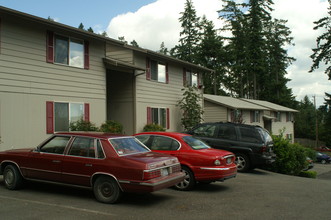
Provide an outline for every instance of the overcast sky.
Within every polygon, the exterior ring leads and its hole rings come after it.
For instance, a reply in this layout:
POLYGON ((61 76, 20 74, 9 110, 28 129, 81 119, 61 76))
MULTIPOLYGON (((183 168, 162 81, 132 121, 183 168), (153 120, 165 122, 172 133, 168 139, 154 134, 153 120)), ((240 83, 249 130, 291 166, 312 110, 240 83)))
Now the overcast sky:
MULTIPOLYGON (((166 47, 170 49, 177 44, 181 28, 178 20, 180 14, 184 9, 185 0, 96 0, 93 5, 89 0, 58 0, 51 4, 44 0, 0 0, 0 5, 24 12, 44 18, 50 17, 61 23, 76 27, 82 22, 86 28, 91 27, 97 32, 107 31, 108 35, 113 38, 117 39, 123 35, 128 42, 136 40, 141 47, 153 50, 158 50, 163 41, 166 47)), ((288 20, 287 26, 291 29, 294 40, 295 46, 288 48, 288 54, 297 60, 288 68, 288 73, 287 78, 291 79, 288 86, 299 101, 307 94, 311 101, 315 95, 318 106, 324 103, 324 92, 331 93, 331 82, 324 73, 325 68, 321 68, 311 73, 308 72, 312 63, 310 56, 312 53, 312 48, 316 48, 316 38, 322 33, 313 30, 314 22, 327 15, 328 2, 325 0, 274 0, 273 10, 272 14, 273 18, 288 20)), ((222 22, 218 17, 217 11, 222 8, 222 0, 192 0, 198 16, 206 15, 207 19, 212 20, 217 28, 222 26, 222 22)))

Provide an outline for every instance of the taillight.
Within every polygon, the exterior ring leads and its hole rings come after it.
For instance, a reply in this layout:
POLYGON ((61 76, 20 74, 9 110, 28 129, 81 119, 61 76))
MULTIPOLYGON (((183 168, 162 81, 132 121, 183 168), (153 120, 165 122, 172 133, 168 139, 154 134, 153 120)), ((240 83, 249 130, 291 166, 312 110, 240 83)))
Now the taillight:
POLYGON ((260 152, 263 153, 267 152, 267 146, 262 146, 260 152))
POLYGON ((161 172, 159 168, 158 170, 146 171, 144 171, 143 181, 144 180, 149 180, 155 178, 157 178, 161 176, 161 172))

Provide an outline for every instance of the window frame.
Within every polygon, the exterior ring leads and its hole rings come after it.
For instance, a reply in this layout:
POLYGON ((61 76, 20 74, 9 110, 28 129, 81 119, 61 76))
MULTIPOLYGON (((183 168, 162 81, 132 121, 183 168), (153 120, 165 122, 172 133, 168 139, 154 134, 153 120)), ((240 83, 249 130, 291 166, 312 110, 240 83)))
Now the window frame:
POLYGON ((201 74, 199 72, 193 71, 190 69, 183 68, 183 83, 184 87, 191 87, 195 85, 197 88, 201 88, 201 74), (195 84, 193 81, 193 77, 195 74, 196 82, 195 84))
POLYGON ((146 79, 150 81, 167 84, 169 84, 169 78, 168 63, 147 57, 146 60, 146 79), (160 76, 159 65, 165 66, 164 67, 164 72, 165 70, 164 77, 164 81, 159 79, 161 78, 160 76), (155 76, 153 69, 154 70, 156 70, 156 77, 152 77, 155 76), (156 68, 153 68, 153 64, 155 63, 156 68))
POLYGON ((147 107, 147 124, 158 124, 166 129, 170 129, 170 110, 169 108, 161 107, 147 107), (165 112, 165 120, 164 125, 160 124, 160 112, 161 108, 163 110, 164 108, 165 112), (157 122, 159 123, 154 123, 153 116, 153 110, 154 110, 157 109, 158 113, 158 118, 157 122))
POLYGON ((250 115, 251 117, 251 123, 260 123, 261 113, 259 110, 252 110, 250 115))
POLYGON ((89 69, 89 42, 85 40, 78 38, 64 35, 52 32, 53 31, 47 31, 46 34, 46 62, 55 64, 60 65, 61 65, 83 69, 89 69), (68 49, 67 53, 68 57, 67 63, 55 62, 56 48, 56 39, 57 35, 59 37, 66 38, 68 41, 68 49), (70 60, 70 55, 72 51, 70 49, 70 42, 76 42, 79 41, 82 43, 82 53, 83 65, 81 66, 71 65, 70 60))
POLYGON ((83 106, 83 119, 86 121, 90 121, 90 104, 88 103, 73 102, 55 101, 47 101, 46 104, 46 133, 48 134, 52 134, 55 132, 59 132, 59 131, 55 129, 56 122, 55 108, 55 104, 57 103, 61 103, 68 104, 68 118, 69 120, 68 131, 70 131, 70 108, 70 104, 82 104, 83 106))

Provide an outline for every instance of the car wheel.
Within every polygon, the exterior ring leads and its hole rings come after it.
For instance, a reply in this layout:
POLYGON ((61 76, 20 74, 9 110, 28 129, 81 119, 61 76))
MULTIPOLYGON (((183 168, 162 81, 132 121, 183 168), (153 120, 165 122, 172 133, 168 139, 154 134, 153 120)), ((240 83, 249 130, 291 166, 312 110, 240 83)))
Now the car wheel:
POLYGON ((196 182, 192 171, 187 167, 182 167, 182 170, 185 174, 185 179, 181 182, 176 185, 175 186, 176 189, 183 191, 187 191, 191 190, 195 186, 196 182))
POLYGON ((3 175, 4 183, 6 188, 11 190, 15 190, 21 188, 23 184, 23 178, 20 172, 16 166, 12 165, 7 165, 4 170, 3 175))
POLYGON ((96 198, 99 202, 106 203, 116 203, 120 198, 122 194, 122 192, 118 184, 113 178, 106 176, 100 176, 102 177, 98 177, 93 186, 93 191, 96 198))
POLYGON ((242 154, 238 153, 237 155, 236 153, 236 158, 235 163, 237 164, 237 168, 238 172, 248 172, 246 171, 250 170, 250 162, 248 157, 244 154, 242 154))
POLYGON ((323 164, 326 164, 326 160, 322 159, 324 160, 321 160, 322 165, 323 164))

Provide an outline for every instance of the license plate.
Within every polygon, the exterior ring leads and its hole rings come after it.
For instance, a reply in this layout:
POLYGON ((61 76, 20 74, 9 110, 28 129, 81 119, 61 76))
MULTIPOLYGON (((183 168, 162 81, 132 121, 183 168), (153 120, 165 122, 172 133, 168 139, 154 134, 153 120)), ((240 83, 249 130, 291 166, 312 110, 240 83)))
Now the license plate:
POLYGON ((165 176, 169 175, 169 172, 167 168, 163 168, 165 169, 161 169, 161 176, 165 176))

